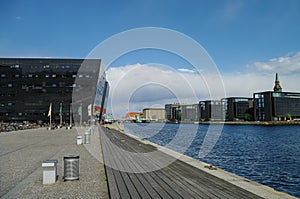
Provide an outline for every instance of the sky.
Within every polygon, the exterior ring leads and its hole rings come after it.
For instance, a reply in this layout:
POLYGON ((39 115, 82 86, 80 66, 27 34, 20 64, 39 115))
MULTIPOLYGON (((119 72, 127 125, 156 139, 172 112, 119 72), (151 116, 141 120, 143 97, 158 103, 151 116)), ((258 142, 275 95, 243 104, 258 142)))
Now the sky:
POLYGON ((251 97, 254 92, 272 90, 274 83, 275 73, 278 72, 281 85, 284 91, 300 92, 300 1, 296 0, 214 0, 210 1, 192 0, 185 1, 175 0, 148 0, 116 1, 76 0, 72 1, 44 0, 1 0, 0 5, 0 57, 48 57, 85 58, 97 46, 114 35, 134 28, 157 27, 174 30, 185 35, 201 45, 215 64, 220 73, 225 91, 225 96, 220 86, 214 84, 215 74, 203 74, 195 69, 188 61, 174 54, 155 49, 146 49, 132 52, 122 55, 111 63, 106 72, 107 78, 111 86, 110 99, 108 104, 112 112, 118 117, 122 115, 124 111, 134 111, 149 107, 162 107, 166 103, 171 103, 179 101, 185 103, 196 103, 200 100, 209 99, 211 90, 218 93, 217 97, 241 96, 251 97))

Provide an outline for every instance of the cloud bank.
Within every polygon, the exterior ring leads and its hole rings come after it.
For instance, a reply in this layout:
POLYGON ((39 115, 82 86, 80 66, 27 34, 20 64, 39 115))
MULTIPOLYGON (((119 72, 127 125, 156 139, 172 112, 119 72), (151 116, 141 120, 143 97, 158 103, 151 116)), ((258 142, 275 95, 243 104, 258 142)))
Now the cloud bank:
POLYGON ((251 97, 254 92, 268 91, 273 89, 275 77, 275 73, 279 72, 279 78, 283 91, 300 92, 300 53, 294 53, 283 57, 275 58, 269 60, 265 62, 254 62, 247 65, 251 72, 237 73, 225 73, 221 74, 224 84, 226 96, 222 95, 222 86, 215 83, 220 74, 201 74, 194 70, 182 68, 176 69, 164 65, 152 64, 136 64, 117 67, 112 67, 107 70, 107 79, 110 84, 110 95, 108 103, 108 109, 112 112, 115 117, 119 118, 129 111, 142 111, 143 108, 162 107, 168 103, 197 103, 201 100, 212 99, 212 95, 216 99, 220 99, 224 97, 231 97, 236 96, 247 97, 251 97))
POLYGON ((263 72, 272 73, 277 72, 284 75, 299 74, 300 72, 300 52, 296 52, 298 53, 290 53, 285 56, 276 58, 273 58, 265 62, 255 62, 248 64, 249 69, 250 68, 253 68, 258 71, 263 72))

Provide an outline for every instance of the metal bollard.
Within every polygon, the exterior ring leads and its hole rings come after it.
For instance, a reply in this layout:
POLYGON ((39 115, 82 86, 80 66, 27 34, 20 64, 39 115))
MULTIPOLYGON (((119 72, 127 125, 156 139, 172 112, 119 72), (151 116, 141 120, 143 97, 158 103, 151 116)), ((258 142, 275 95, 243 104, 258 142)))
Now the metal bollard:
POLYGON ((84 144, 90 144, 90 135, 91 135, 89 131, 85 131, 84 136, 84 144))
POLYGON ((79 179, 79 156, 77 155, 69 155, 64 157, 64 181, 80 180, 79 179))

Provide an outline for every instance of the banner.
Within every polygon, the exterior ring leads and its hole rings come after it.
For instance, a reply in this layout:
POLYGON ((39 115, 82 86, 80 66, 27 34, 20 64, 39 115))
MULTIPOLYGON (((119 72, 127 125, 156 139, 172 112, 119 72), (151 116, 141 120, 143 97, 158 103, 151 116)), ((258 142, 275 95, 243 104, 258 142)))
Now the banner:
POLYGON ((78 108, 78 115, 81 116, 82 114, 82 103, 78 108))
POLYGON ((89 104, 88 107, 88 116, 92 116, 92 104, 89 104))
POLYGON ((50 117, 52 112, 52 103, 50 103, 48 114, 48 117, 50 117))
POLYGON ((62 116, 62 103, 60 103, 60 105, 59 116, 62 116))

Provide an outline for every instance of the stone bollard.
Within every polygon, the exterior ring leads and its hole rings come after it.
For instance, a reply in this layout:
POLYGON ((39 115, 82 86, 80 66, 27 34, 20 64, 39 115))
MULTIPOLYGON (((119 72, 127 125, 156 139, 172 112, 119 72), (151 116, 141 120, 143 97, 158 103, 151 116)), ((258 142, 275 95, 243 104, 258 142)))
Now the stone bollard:
POLYGON ((42 162, 43 174, 43 184, 51 184, 56 182, 57 176, 57 166, 58 160, 46 160, 42 162))

